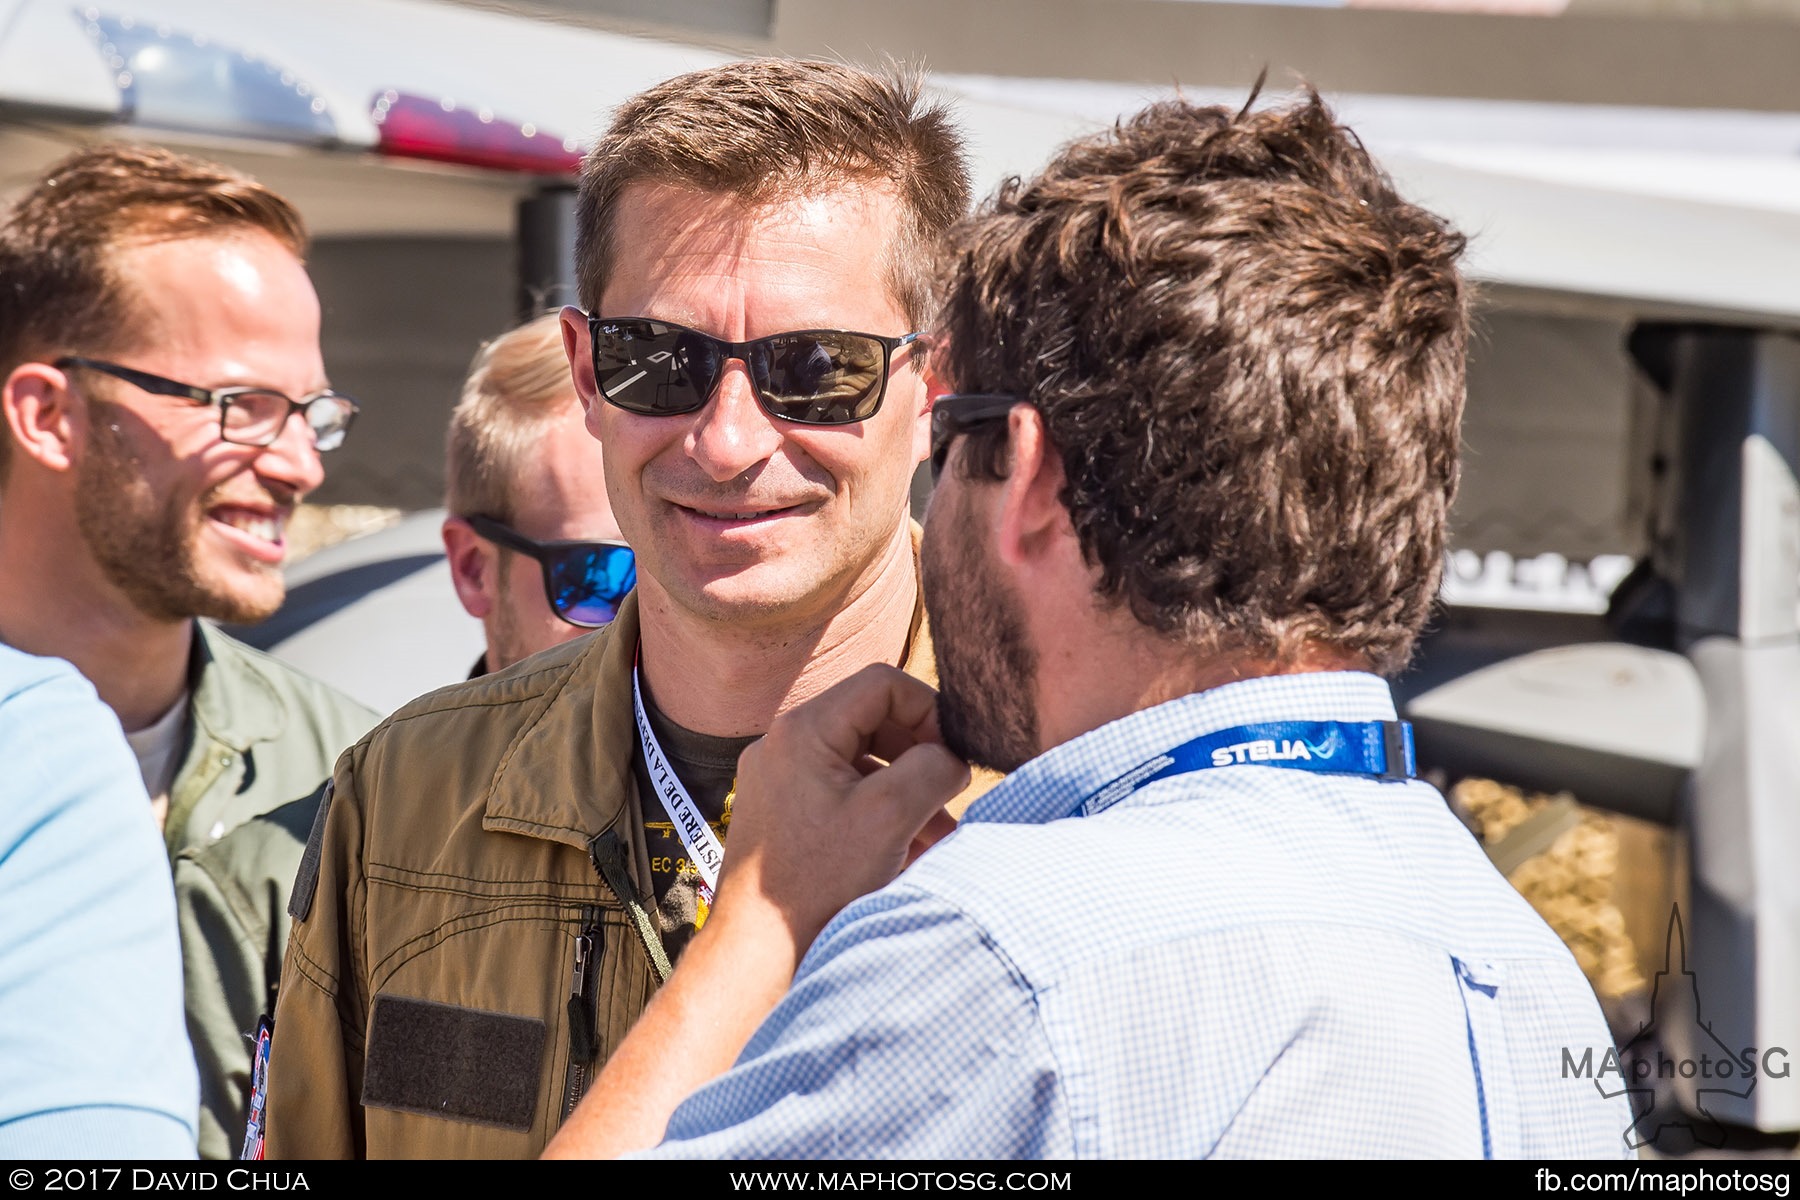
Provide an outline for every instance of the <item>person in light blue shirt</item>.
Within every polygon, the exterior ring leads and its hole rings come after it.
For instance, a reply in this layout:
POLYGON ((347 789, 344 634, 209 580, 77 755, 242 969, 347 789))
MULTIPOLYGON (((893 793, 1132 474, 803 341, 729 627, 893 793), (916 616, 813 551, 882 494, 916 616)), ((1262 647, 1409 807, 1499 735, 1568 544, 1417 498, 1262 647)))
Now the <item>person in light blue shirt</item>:
POLYGON ((193 1158, 196 1152, 197 1072, 183 1016, 182 974, 173 893, 162 842, 138 769, 115 715, 67 661, 27 655, 0 643, 0 1159, 193 1158))
POLYGON ((1456 480, 1468 299, 1457 266, 1464 238, 1402 197, 1314 94, 1284 108, 1235 110, 1163 102, 1059 154, 1035 181, 1010 183, 955 235, 934 364, 959 390, 934 399, 931 460, 938 477, 921 558, 942 693, 875 666, 783 715, 741 759, 732 840, 710 920, 549 1153, 798 1158, 1627 1157, 1628 1104, 1563 1067, 1611 1040, 1591 989, 1565 947, 1505 881, 1416 768, 1415 748, 1382 677, 1404 667, 1436 594, 1456 480), (940 807, 964 779, 965 760, 1011 773, 946 834, 940 807))

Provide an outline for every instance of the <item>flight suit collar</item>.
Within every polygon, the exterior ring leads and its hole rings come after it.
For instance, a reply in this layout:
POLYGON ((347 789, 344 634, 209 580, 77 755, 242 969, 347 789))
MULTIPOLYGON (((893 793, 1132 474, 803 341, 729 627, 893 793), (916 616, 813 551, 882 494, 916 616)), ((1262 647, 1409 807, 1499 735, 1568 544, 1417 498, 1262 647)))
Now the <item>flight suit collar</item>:
MULTIPOLYGON (((254 746, 279 739, 289 724, 290 711, 278 690, 255 665, 248 652, 205 622, 195 620, 188 675, 190 720, 180 764, 170 788, 164 838, 171 857, 201 837, 193 827, 196 813, 213 789, 230 771, 241 786, 254 746)), ((219 836, 208 828, 205 841, 219 836)))
MULTIPOLYGON (((631 765, 636 736, 631 706, 631 672, 640 628, 636 593, 628 595, 612 623, 549 654, 573 654, 577 657, 532 701, 533 709, 506 752, 487 799, 484 828, 541 837, 586 850, 595 837, 625 820, 632 796, 631 765)), ((510 677, 523 683, 531 679, 528 660, 487 681, 489 688, 505 685, 510 677)))
POLYGON ((188 676, 196 735, 203 734, 213 742, 243 753, 258 743, 278 740, 286 727, 289 715, 283 698, 260 672, 253 670, 234 670, 226 660, 243 652, 225 642, 224 636, 202 621, 196 621, 188 676))

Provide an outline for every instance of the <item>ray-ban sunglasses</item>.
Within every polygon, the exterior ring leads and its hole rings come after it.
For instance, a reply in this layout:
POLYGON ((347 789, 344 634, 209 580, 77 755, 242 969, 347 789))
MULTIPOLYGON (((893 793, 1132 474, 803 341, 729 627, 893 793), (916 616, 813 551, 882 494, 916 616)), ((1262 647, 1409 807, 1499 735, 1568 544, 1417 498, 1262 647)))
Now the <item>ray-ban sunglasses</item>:
POLYGON ((642 415, 679 415, 697 411, 707 405, 732 359, 745 363, 759 403, 769 415, 790 422, 809 425, 843 425, 869 419, 880 409, 894 353, 925 336, 919 331, 896 337, 829 329, 792 331, 743 342, 729 342, 680 325, 644 318, 612 318, 588 315, 595 374, 600 394, 612 405, 642 415))
POLYGON ((548 603, 557 616, 571 624, 592 629, 613 621, 625 596, 635 585, 635 556, 627 544, 615 541, 536 541, 523 536, 502 523, 480 515, 466 518, 477 534, 495 544, 532 557, 540 564, 548 603))

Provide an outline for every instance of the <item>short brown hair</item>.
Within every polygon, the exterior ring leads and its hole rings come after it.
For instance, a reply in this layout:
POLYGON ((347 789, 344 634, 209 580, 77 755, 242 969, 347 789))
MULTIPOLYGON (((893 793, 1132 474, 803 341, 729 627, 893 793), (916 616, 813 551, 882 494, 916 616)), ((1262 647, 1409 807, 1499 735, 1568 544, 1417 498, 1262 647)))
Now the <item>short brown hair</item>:
MULTIPOLYGON (((946 371, 960 391, 1014 393, 1040 409, 1067 476, 1062 498, 1104 598, 1126 605, 1139 623, 1204 650, 1245 651, 1280 663, 1311 642, 1359 656, 1383 673, 1403 667, 1436 594, 1457 477, 1468 297, 1456 265, 1466 240, 1435 215, 1402 200, 1353 134, 1312 93, 1290 108, 1252 112, 1166 101, 1061 152, 1036 180, 1010 183, 956 234, 945 303, 946 371)), ((1005 469, 1005 426, 978 429, 955 456, 963 478, 999 477, 1005 469)))
POLYGON ((760 57, 696 71, 662 82, 625 102, 583 165, 576 208, 576 270, 581 303, 591 311, 598 305, 613 261, 614 206, 627 187, 638 182, 662 183, 736 197, 749 204, 779 201, 846 184, 875 183, 894 187, 907 220, 890 250, 888 287, 914 324, 923 324, 931 310, 933 249, 940 234, 967 211, 970 193, 962 140, 942 105, 923 106, 921 73, 896 69, 881 75, 838 63, 760 57))
MULTIPOLYGON (((0 381, 33 356, 68 350, 94 352, 131 347, 135 299, 112 268, 113 252, 128 244, 261 230, 303 258, 308 238, 302 217, 287 201, 248 176, 222 166, 146 145, 104 144, 74 152, 57 163, 17 202, 0 226, 0 381)), ((0 479, 8 461, 11 439, 0 435, 0 479)))
POLYGON ((483 345, 473 361, 460 400, 452 414, 447 437, 447 509, 457 516, 482 515, 505 523, 513 520, 516 499, 515 486, 543 429, 563 417, 574 396, 572 378, 562 344, 559 318, 552 312, 539 317, 483 345))

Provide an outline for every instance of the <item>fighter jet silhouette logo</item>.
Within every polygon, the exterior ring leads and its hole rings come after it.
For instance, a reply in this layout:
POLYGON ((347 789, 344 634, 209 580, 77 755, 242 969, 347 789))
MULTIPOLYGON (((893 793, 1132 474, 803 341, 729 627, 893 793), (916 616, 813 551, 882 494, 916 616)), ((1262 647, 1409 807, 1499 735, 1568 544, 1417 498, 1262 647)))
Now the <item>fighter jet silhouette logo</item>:
MULTIPOLYGON (((1656 1145, 1667 1130, 1687 1128, 1696 1145, 1720 1149, 1726 1141, 1725 1129, 1709 1109, 1709 1097, 1727 1095, 1747 1099, 1757 1083, 1754 1068, 1743 1070, 1743 1056, 1731 1051, 1702 1017, 1697 979, 1687 966, 1684 928, 1678 906, 1673 907, 1667 937, 1664 969, 1656 973, 1653 982, 1650 1017, 1619 1050, 1620 1087, 1608 1092, 1602 1071, 1594 1076, 1595 1087, 1608 1099, 1628 1095, 1637 1118, 1624 1134, 1627 1145, 1634 1149, 1656 1145), (1694 1023, 1705 1039, 1695 1039, 1698 1044, 1716 1047, 1719 1057, 1730 1062, 1742 1072, 1728 1077, 1734 1082, 1745 1079, 1742 1091, 1731 1088, 1717 1073, 1707 1076, 1708 1086, 1695 1088, 1696 1114, 1677 1109, 1658 1112, 1656 1089, 1646 1082, 1651 1074, 1659 1074, 1667 1060, 1658 1042, 1652 1040, 1660 1027, 1665 1027, 1679 991, 1683 986, 1689 991, 1694 1023), (1632 1063, 1643 1062, 1653 1067, 1642 1080, 1632 1079, 1632 1063), (1634 1050, 1655 1051, 1657 1062, 1632 1054, 1634 1050)), ((1690 1064, 1686 1077, 1698 1077, 1690 1064)))

